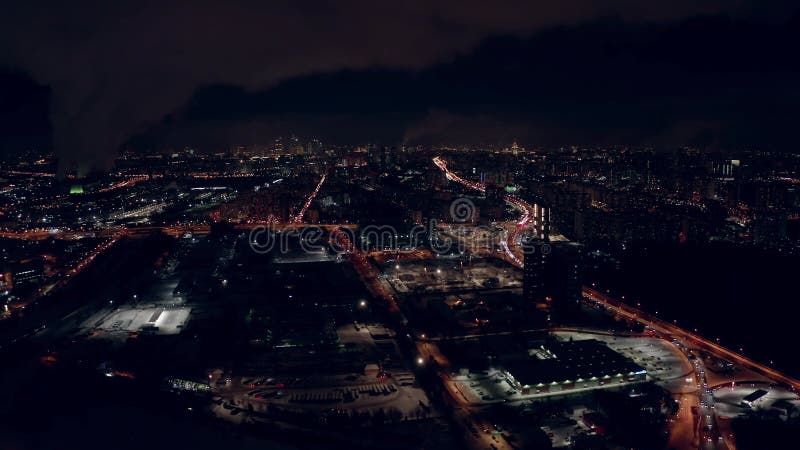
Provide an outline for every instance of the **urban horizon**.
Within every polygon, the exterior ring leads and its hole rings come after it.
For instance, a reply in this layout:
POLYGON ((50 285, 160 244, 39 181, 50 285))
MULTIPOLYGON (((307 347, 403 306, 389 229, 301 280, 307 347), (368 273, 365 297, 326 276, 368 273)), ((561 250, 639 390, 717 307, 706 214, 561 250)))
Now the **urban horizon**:
POLYGON ((793 2, 679 2, 644 6, 637 2, 451 2, 155 2, 121 2, 96 4, 49 2, 8 6, 0 24, 0 384, 0 449, 247 449, 518 450, 789 450, 800 437, 800 363, 794 352, 800 255, 800 157, 794 131, 800 115, 800 66, 792 56, 800 40, 800 11, 793 2))

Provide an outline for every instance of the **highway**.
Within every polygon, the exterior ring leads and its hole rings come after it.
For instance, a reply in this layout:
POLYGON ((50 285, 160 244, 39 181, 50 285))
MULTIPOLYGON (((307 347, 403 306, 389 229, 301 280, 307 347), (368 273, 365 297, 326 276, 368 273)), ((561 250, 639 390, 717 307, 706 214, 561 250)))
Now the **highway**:
POLYGON ((124 187, 133 185, 139 182, 145 181, 149 179, 150 177, 146 175, 134 175, 127 179, 116 183, 107 187, 102 188, 97 191, 103 193, 108 192, 124 187))
MULTIPOLYGON (((174 224, 176 225, 131 227, 120 227, 94 230, 79 230, 59 229, 55 230, 41 229, 35 229, 24 231, 0 231, 0 238, 27 240, 35 241, 48 239, 75 240, 90 237, 96 237, 103 238, 112 237, 121 233, 131 237, 147 235, 156 232, 162 232, 168 235, 178 237, 187 233, 204 235, 211 232, 211 224, 174 224)), ((351 229, 357 229, 359 225, 351 224, 316 224, 261 222, 253 222, 251 223, 235 224, 231 227, 236 230, 248 231, 258 226, 264 226, 276 232, 299 230, 305 227, 316 227, 328 231, 340 228, 351 229)))
POLYGON ((379 299, 384 302, 387 309, 399 322, 405 325, 407 322, 398 305, 394 296, 387 285, 378 278, 379 273, 377 269, 369 260, 366 254, 359 249, 358 246, 354 245, 348 234, 340 230, 336 230, 331 233, 331 238, 336 246, 345 253, 356 271, 374 298, 379 299))
MULTIPOLYGON (((504 197, 505 202, 521 213, 520 218, 516 220, 512 226, 510 231, 507 231, 506 239, 500 243, 500 245, 509 261, 516 266, 522 268, 524 264, 522 256, 522 251, 519 240, 520 232, 524 230, 528 227, 535 216, 535 208, 527 202, 513 195, 507 194, 504 197)), ((457 182, 469 188, 485 193, 487 187, 483 184, 464 179, 448 169, 446 162, 438 156, 433 159, 434 164, 445 173, 446 179, 457 182)))
POLYGON ((685 330, 673 324, 660 319, 610 297, 594 289, 584 286, 583 291, 584 296, 626 318, 650 327, 656 331, 683 340, 686 344, 707 352, 720 358, 725 359, 769 378, 774 381, 782 383, 796 390, 800 388, 800 381, 785 374, 775 369, 755 361, 691 332, 685 330))
POLYGON ((31 229, 33 230, 21 231, 0 231, 0 238, 27 240, 35 241, 48 239, 73 240, 81 239, 87 237, 95 237, 98 233, 94 231, 71 230, 53 229, 31 229))
POLYGON ((324 173, 323 175, 313 191, 308 197, 301 209, 298 213, 290 222, 295 224, 301 223, 308 208, 318 193, 321 187, 326 179, 326 175, 324 173))

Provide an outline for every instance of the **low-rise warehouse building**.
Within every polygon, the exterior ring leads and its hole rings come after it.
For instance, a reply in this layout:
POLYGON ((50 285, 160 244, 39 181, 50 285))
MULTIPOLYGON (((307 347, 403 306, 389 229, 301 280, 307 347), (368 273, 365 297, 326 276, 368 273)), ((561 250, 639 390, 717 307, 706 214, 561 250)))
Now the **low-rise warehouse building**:
POLYGON ((584 340, 571 342, 550 342, 530 351, 531 358, 513 361, 506 369, 508 378, 522 394, 556 392, 587 388, 602 388, 612 384, 616 385, 646 381, 646 370, 627 358, 611 349, 602 342, 595 340, 584 340))

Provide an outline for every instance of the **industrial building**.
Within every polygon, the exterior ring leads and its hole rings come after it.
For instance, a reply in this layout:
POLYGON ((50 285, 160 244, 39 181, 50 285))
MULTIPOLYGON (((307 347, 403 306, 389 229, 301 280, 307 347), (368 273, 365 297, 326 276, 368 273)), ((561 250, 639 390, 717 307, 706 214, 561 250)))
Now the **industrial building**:
POLYGON ((614 385, 646 381, 646 370, 627 358, 612 350, 602 342, 595 340, 583 340, 566 342, 548 342, 535 349, 530 350, 531 358, 511 362, 506 369, 507 377, 523 395, 528 394, 544 393, 608 387, 614 385))

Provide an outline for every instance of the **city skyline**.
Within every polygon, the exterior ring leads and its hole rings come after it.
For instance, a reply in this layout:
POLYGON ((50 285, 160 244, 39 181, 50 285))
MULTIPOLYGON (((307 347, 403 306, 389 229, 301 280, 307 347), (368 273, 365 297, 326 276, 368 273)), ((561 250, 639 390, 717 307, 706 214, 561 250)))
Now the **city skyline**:
POLYGON ((533 4, 503 4, 484 17, 477 4, 462 4, 454 10, 444 4, 392 9, 358 11, 357 1, 326 10, 289 5, 253 8, 194 4, 194 13, 143 3, 132 12, 108 5, 100 10, 58 5, 49 23, 36 8, 13 8, 0 55, 4 152, 34 149, 55 150, 67 167, 108 170, 120 149, 177 147, 218 148, 230 145, 266 143, 276 136, 295 133, 342 145, 374 140, 388 144, 457 145, 508 142, 515 139, 527 146, 596 145, 694 146, 728 149, 758 148, 793 152, 792 122, 797 120, 794 79, 798 72, 795 59, 788 57, 797 41, 798 14, 788 2, 759 7, 757 2, 724 2, 703 6, 689 2, 644 12, 631 1, 603 9, 577 0, 572 10, 541 8, 533 4), (305 33, 295 33, 279 19, 292 18, 305 33), (116 33, 104 26, 105 21, 125 24, 116 33), (204 39, 193 29, 215 29, 214 34, 204 39), (352 27, 337 46, 336 30, 352 27), (173 29, 151 20, 157 12, 173 29), (259 27, 259 18, 281 27, 259 27), (359 34, 360 25, 373 34, 359 34), (85 28, 87 35, 69 31, 85 28))
POLYGON ((91 3, 48 2, 7 7, 0 26, 0 386, 0 449, 211 449, 552 450, 789 450, 800 436, 800 361, 796 358, 797 270, 800 265, 800 158, 794 134, 800 111, 800 66, 793 55, 800 40, 800 9, 790 2, 721 1, 654 4, 569 0, 565 3, 452 1, 412 2, 144 2, 91 3))

